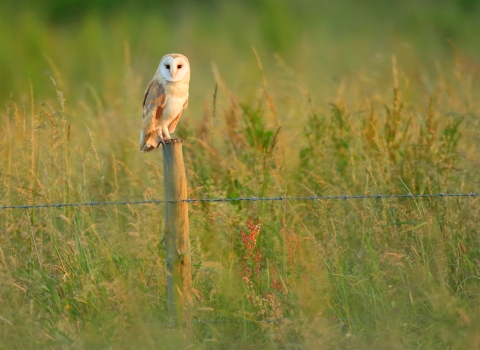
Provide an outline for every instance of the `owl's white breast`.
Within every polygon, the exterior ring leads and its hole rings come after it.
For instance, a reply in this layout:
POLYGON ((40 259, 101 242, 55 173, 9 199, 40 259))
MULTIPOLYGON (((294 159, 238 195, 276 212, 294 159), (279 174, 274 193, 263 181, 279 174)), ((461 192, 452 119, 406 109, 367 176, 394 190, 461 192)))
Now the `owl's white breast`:
POLYGON ((163 79, 162 78, 162 83, 164 87, 165 94, 166 94, 168 98, 169 96, 174 97, 183 97, 188 98, 188 96, 189 82, 184 80, 185 81, 175 82, 169 82, 163 79))
POLYGON ((164 92, 166 96, 166 103, 164 109, 163 108, 162 120, 167 123, 178 116, 182 110, 184 105, 187 100, 189 95, 188 90, 189 86, 188 81, 172 82, 168 82, 163 79, 162 83, 164 87, 164 92))

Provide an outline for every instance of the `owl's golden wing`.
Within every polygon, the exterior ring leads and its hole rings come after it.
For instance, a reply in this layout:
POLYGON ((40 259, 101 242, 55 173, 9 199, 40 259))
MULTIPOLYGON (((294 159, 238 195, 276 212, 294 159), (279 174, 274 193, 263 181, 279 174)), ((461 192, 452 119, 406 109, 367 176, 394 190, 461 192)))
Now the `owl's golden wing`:
POLYGON ((143 111, 142 128, 140 138, 140 151, 147 152, 152 150, 158 147, 159 139, 156 128, 162 117, 163 109, 165 107, 166 97, 163 85, 158 81, 155 78, 149 85, 146 91, 143 104, 143 111))
POLYGON ((184 104, 182 109, 179 113, 176 118, 171 121, 168 126, 168 128, 169 132, 173 133, 175 130, 179 120, 182 114, 183 109, 186 109, 188 105, 188 97, 184 104))

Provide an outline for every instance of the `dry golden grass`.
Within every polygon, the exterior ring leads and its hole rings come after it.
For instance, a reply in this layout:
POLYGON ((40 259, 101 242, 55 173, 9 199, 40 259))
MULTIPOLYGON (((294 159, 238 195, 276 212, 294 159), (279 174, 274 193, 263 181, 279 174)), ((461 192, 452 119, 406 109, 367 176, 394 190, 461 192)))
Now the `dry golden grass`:
MULTIPOLYGON (((213 197, 403 193, 466 193, 479 191, 479 62, 471 52, 443 43, 421 47, 422 40, 404 29, 392 48, 371 53, 376 38, 368 29, 351 38, 340 30, 338 43, 319 29, 293 42, 280 32, 277 39, 254 39, 257 27, 245 29, 245 42, 239 39, 237 48, 206 18, 190 13, 178 26, 178 33, 161 47, 140 41, 133 14, 112 16, 107 23, 92 15, 71 27, 50 28, 33 15, 19 14, 24 37, 44 49, 45 56, 28 59, 33 77, 35 63, 49 70, 44 77, 12 84, 13 96, 2 95, 4 131, 0 139, 0 205, 134 200, 163 198, 161 152, 142 154, 136 150, 143 85, 150 77, 162 50, 187 52, 193 67, 191 102, 175 135, 185 140, 184 150, 190 198, 213 197), (213 65, 198 40, 209 33, 210 52, 218 52, 213 65), (180 32, 190 34, 183 45, 173 45, 180 32), (272 54, 268 43, 276 42, 282 54, 272 54), (293 59, 293 49, 302 57, 293 59), (367 48, 356 42, 362 38, 367 48)), ((480 211, 478 198, 415 199, 208 203, 190 203, 190 222, 196 321, 190 338, 168 325, 161 205, 130 205, 0 210, 0 348, 272 348, 459 349, 479 347, 480 243, 478 233, 480 211)), ((238 4, 219 9, 233 32, 239 29, 232 9, 248 14, 248 8, 238 4)), ((142 33, 153 34, 165 25, 146 15, 142 33)), ((14 66, 13 55, 5 55, 4 67, 27 67, 21 62, 14 66)), ((32 44, 27 40, 17 50, 24 55, 32 44)), ((467 21, 458 29, 459 37, 473 24, 467 21)), ((334 17, 325 26, 336 28, 334 17)), ((345 14, 356 19, 354 9, 345 14)), ((461 47, 470 41, 458 38, 461 47)))

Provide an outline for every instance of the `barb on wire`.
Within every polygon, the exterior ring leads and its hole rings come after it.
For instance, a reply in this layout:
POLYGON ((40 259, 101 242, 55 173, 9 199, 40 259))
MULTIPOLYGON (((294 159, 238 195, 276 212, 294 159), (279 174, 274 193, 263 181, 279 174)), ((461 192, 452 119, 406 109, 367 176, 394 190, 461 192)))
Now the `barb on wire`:
POLYGON ((185 202, 189 203, 210 202, 226 202, 249 201, 288 201, 303 200, 307 201, 344 199, 342 200, 367 199, 395 199, 408 198, 412 199, 419 198, 472 197, 480 197, 480 193, 470 192, 472 193, 448 193, 426 194, 386 194, 364 195, 346 195, 318 196, 314 195, 310 196, 295 196, 263 197, 248 197, 226 198, 204 198, 176 200, 160 200, 156 199, 131 201, 107 201, 95 202, 95 201, 75 203, 53 203, 13 205, 0 206, 0 210, 9 209, 21 209, 54 208, 71 207, 94 206, 117 205, 159 204, 162 203, 178 203, 185 202))

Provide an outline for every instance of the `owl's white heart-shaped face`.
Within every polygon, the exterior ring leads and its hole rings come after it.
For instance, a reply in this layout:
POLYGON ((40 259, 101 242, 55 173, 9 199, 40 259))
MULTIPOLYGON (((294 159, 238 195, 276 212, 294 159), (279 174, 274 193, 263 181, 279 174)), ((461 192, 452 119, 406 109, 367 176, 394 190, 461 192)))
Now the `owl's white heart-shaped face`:
POLYGON ((159 68, 162 78, 169 82, 178 82, 183 80, 188 74, 190 69, 188 60, 185 56, 178 54, 171 54, 163 57, 160 63, 159 68))

